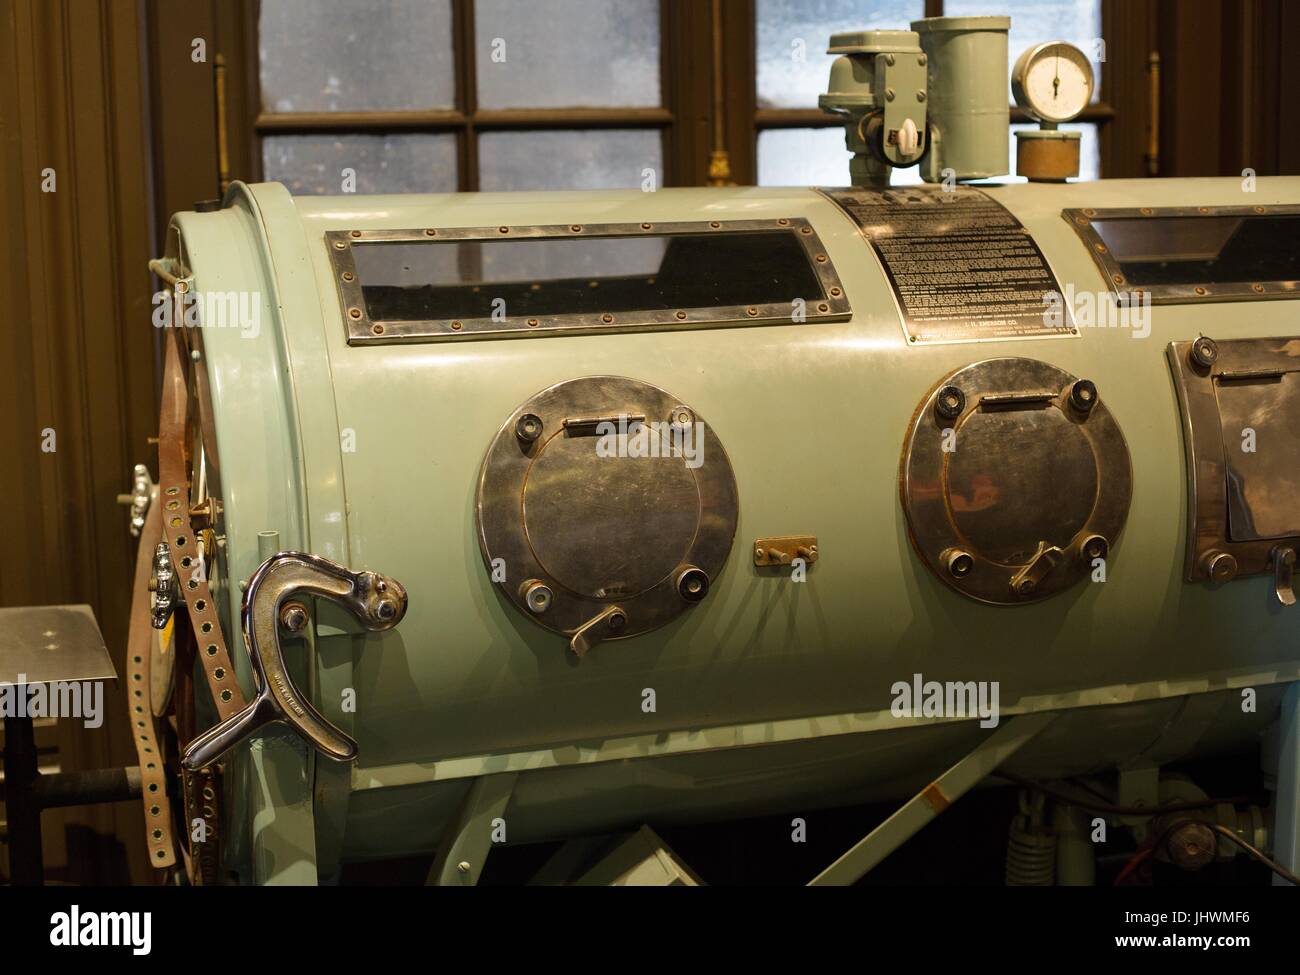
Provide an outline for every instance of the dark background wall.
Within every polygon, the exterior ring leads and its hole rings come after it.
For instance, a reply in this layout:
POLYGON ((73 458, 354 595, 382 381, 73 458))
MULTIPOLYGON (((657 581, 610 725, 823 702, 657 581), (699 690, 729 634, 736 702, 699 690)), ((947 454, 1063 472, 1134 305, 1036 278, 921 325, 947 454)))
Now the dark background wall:
POLYGON ((1300 89, 1300 4, 1290 0, 1161 0, 1154 11, 1157 41, 1162 61, 1161 93, 1162 107, 1161 176, 1230 175, 1251 167, 1260 175, 1300 172, 1300 106, 1295 95, 1300 89))
MULTIPOLYGON (((151 209, 141 12, 134 4, 104 0, 0 2, 0 333, 0 605, 88 603, 94 608, 118 673, 122 675, 134 550, 116 494, 126 489, 131 465, 149 457, 146 440, 157 424, 150 295, 151 209), (45 169, 54 170, 54 192, 42 192, 45 169), (46 428, 54 431, 54 452, 41 450, 46 428)), ((47 863, 72 881, 122 876, 132 860, 140 880, 146 876, 141 816, 137 803, 47 813, 44 819, 47 863)), ((92 732, 70 725, 38 728, 44 761, 56 760, 66 769, 136 764, 122 686, 106 689, 104 726, 92 732)))

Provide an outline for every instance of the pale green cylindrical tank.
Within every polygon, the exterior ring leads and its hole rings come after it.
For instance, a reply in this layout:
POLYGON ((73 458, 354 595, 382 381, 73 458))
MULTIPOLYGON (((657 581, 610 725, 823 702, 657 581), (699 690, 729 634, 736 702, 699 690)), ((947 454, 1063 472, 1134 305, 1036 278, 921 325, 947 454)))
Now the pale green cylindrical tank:
MULTIPOLYGON (((988 735, 977 719, 898 716, 896 683, 913 680, 998 682, 1001 716, 1060 709, 1069 712, 1015 758, 1017 770, 1062 776, 1231 748, 1260 735, 1300 666, 1300 615, 1270 604, 1272 579, 1260 574, 1213 589, 1184 579, 1189 507, 1182 420, 1165 348, 1206 335, 1240 338, 1296 335, 1292 301, 1156 304, 1145 337, 1130 328, 1076 328, 1074 334, 928 342, 910 340, 895 291, 862 227, 815 189, 735 189, 293 198, 279 184, 234 185, 219 212, 177 214, 168 251, 191 272, 197 292, 255 295, 256 312, 239 327, 202 330, 226 533, 215 587, 237 648, 239 587, 259 564, 258 533, 278 531, 282 545, 396 577, 410 593, 407 616, 393 632, 365 635, 323 601, 303 664, 316 706, 360 743, 354 767, 314 759, 292 735, 270 732, 237 752, 228 778, 228 865, 246 881, 305 882, 335 878, 343 861, 430 851, 477 776, 519 771, 509 816, 512 843, 653 822, 722 817, 910 794, 988 735), (734 538, 702 599, 646 633, 597 643, 580 658, 513 599, 519 579, 494 580, 478 512, 485 457, 535 394, 575 379, 620 376, 663 390, 703 420, 734 474, 734 538), (1131 500, 1121 534, 1109 540, 1105 577, 1020 605, 990 605, 956 591, 917 554, 900 497, 900 463, 920 408, 943 378, 974 362, 1028 358, 1090 381, 1124 438, 1131 464, 1131 500), (571 298, 596 316, 575 332, 539 324, 443 323, 437 336, 395 335, 365 311, 360 342, 335 251, 400 230, 435 241, 474 227, 510 238, 587 233, 591 226, 728 228, 733 225, 809 229, 811 267, 843 295, 779 320, 767 310, 723 328, 692 312, 672 325, 601 326, 598 301, 571 298), (758 539, 816 535, 817 556, 803 580, 754 563, 758 539), (1257 689, 1258 708, 1242 710, 1240 688, 1257 689)), ((1022 224, 1063 288, 1098 294, 1111 288, 1065 210, 1241 206, 1238 179, 991 186, 984 191, 1022 224)), ((574 485, 583 552, 607 562, 620 518, 574 485)), ((428 268, 395 251, 386 266, 359 260, 357 274, 383 276, 395 299, 428 268)), ((1300 205, 1300 178, 1260 179, 1247 205, 1300 205)), ((660 557, 654 531, 623 555, 636 566, 660 557)), ((737 261, 734 273, 761 292, 766 267, 737 261)), ((247 660, 234 653, 247 689, 247 660)))
POLYGON ((911 29, 917 32, 928 60, 928 109, 933 141, 932 150, 921 163, 922 176, 931 183, 944 180, 944 169, 952 169, 952 179, 969 180, 1000 176, 1010 172, 1006 101, 1008 86, 1008 36, 1012 18, 1004 16, 960 16, 925 18, 912 22, 911 29))

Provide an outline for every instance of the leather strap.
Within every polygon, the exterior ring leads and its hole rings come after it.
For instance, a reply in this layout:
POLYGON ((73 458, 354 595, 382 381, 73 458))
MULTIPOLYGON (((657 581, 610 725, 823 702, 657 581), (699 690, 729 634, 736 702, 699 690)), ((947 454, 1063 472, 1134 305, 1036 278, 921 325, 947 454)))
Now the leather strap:
POLYGON ((167 793, 161 742, 157 722, 150 704, 150 669, 153 629, 148 585, 152 570, 153 555, 161 536, 161 521, 158 505, 154 504, 148 511, 142 528, 134 575, 128 637, 128 700, 133 736, 141 772, 144 816, 150 863, 158 869, 175 865, 175 850, 170 803, 167 793))
POLYGON ((222 631, 216 603, 211 594, 197 547, 197 533, 193 528, 190 515, 190 488, 185 456, 187 437, 188 390, 181 360, 181 328, 166 328, 165 367, 159 428, 159 504, 162 510, 163 533, 170 549, 183 601, 198 648, 198 654, 219 716, 223 720, 242 710, 247 703, 236 680, 222 631))
POLYGON ((219 868, 222 837, 219 832, 221 783, 221 764, 215 763, 196 772, 181 769, 180 773, 184 788, 187 831, 186 856, 186 868, 191 884, 199 887, 219 884, 219 868), (202 819, 203 838, 194 835, 198 821, 202 819))

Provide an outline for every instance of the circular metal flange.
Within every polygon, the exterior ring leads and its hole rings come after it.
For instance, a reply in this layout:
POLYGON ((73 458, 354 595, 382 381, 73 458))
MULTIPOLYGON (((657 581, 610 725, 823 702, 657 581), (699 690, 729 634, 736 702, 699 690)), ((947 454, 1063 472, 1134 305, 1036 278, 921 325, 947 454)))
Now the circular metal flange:
POLYGON ((555 632, 571 635, 615 606, 623 612, 618 625, 606 628, 602 639, 628 638, 661 626, 704 599, 729 555, 738 520, 738 495, 732 467, 719 440, 699 413, 660 387, 624 377, 600 376, 564 381, 540 392, 519 406, 506 420, 489 447, 479 476, 476 515, 481 550, 488 570, 503 595, 527 617, 555 632))
POLYGON ((1097 558, 1108 558, 1125 523, 1132 494, 1131 462, 1124 437, 1095 385, 1046 363, 1028 358, 1001 358, 972 363, 937 382, 914 414, 901 462, 900 493, 912 544, 926 565, 952 589, 986 603, 1015 605, 1047 598, 1090 576, 1097 558))

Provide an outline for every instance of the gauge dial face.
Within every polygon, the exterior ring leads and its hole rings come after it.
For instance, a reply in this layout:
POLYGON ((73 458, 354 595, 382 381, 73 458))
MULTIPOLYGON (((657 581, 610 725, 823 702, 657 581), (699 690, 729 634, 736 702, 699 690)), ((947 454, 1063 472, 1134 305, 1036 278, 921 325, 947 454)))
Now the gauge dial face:
POLYGON ((1091 64, 1081 50, 1067 42, 1055 41, 1031 47, 1022 54, 1014 67, 1012 79, 1013 93, 1019 105, 1044 122, 1064 122, 1075 118, 1089 103, 1094 89, 1094 76, 1091 64))

